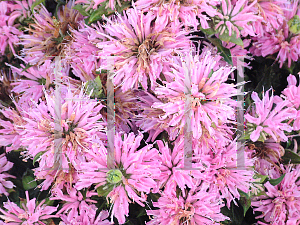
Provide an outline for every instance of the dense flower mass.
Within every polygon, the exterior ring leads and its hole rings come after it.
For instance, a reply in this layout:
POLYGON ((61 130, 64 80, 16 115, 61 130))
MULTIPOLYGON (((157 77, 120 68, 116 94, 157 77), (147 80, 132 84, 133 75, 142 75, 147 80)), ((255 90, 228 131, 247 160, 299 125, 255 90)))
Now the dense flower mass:
POLYGON ((138 0, 133 2, 126 0, 0 0, 0 224, 23 225, 90 225, 129 224, 168 225, 249 224, 300 225, 300 155, 299 148, 300 116, 300 87, 299 82, 300 68, 300 0, 138 0))

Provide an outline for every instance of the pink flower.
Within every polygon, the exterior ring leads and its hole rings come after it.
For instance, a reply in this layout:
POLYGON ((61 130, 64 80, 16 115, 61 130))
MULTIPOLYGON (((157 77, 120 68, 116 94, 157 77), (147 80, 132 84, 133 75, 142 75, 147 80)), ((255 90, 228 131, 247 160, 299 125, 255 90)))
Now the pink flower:
POLYGON ((55 196, 50 198, 52 200, 61 200, 65 202, 60 210, 56 214, 61 218, 63 222, 62 224, 74 224, 74 225, 79 223, 83 225, 96 224, 106 225, 111 224, 108 220, 103 220, 108 217, 108 211, 102 211, 97 217, 96 214, 97 207, 93 204, 97 203, 97 201, 89 199, 93 196, 98 194, 97 193, 88 191, 85 193, 85 197, 83 197, 82 193, 73 188, 65 187, 68 193, 64 195, 61 189, 57 188, 53 189, 51 193, 55 196))
POLYGON ((237 38, 241 37, 241 32, 243 37, 248 35, 255 36, 255 31, 251 25, 254 22, 262 19, 261 17, 256 15, 250 10, 252 6, 256 3, 256 0, 247 6, 248 0, 237 0, 233 5, 234 1, 230 0, 222 0, 220 12, 217 15, 215 20, 216 24, 215 28, 219 33, 221 35, 225 34, 230 36, 234 35, 237 38), (240 33, 240 28, 244 28, 242 30, 240 33))
POLYGON ((234 69, 230 67, 220 67, 215 57, 207 50, 200 55, 193 56, 189 55, 175 64, 173 71, 164 75, 173 79, 156 88, 154 92, 161 101, 153 103, 152 108, 163 110, 165 114, 160 116, 160 122, 170 127, 170 139, 174 140, 177 135, 183 134, 186 122, 189 126, 194 139, 200 139, 213 138, 217 133, 221 132, 223 137, 220 141, 226 141, 226 131, 219 131, 221 126, 227 123, 232 123, 229 121, 235 119, 235 112, 234 107, 236 102, 230 98, 238 93, 234 85, 224 83, 228 80, 228 76, 234 69), (190 125, 187 121, 190 117, 190 125))
POLYGON ((244 116, 247 121, 248 132, 251 133, 250 138, 254 142, 258 140, 262 141, 266 140, 266 135, 270 135, 275 141, 287 141, 287 137, 284 132, 285 131, 291 132, 293 128, 283 121, 295 118, 296 114, 296 110, 292 108, 286 107, 289 103, 288 101, 284 100, 277 96, 269 95, 270 90, 268 90, 263 97, 263 100, 259 99, 257 92, 253 92, 251 96, 255 103, 255 105, 249 113, 244 116), (275 108, 272 107, 275 105, 275 108))
POLYGON ((293 75, 289 75, 288 79, 287 77, 288 85, 282 92, 283 97, 288 101, 291 103, 287 105, 290 107, 294 107, 297 111, 297 114, 293 123, 293 127, 295 131, 296 131, 300 130, 300 103, 299 99, 300 95, 300 85, 296 86, 297 84, 297 80, 295 76, 293 75))
POLYGON ((25 129, 21 135, 22 146, 26 147, 25 155, 29 158, 33 158, 38 154, 43 154, 38 158, 39 166, 35 171, 35 175, 40 179, 46 179, 43 189, 47 189, 53 180, 58 185, 63 185, 65 181, 71 184, 76 181, 77 166, 82 161, 86 161, 89 156, 88 153, 90 148, 95 144, 105 142, 106 136, 104 132, 104 124, 101 114, 98 112, 104 107, 95 100, 91 99, 81 91, 80 93, 72 93, 69 88, 65 100, 61 102, 61 120, 58 125, 55 122, 58 118, 56 105, 58 100, 53 96, 45 94, 46 102, 34 103, 35 106, 27 112, 30 117, 25 119, 27 123, 24 126, 25 129), (65 175, 70 176, 66 179, 65 175))
POLYGON ((3 194, 5 194, 7 197, 9 194, 6 190, 6 188, 8 188, 10 189, 14 187, 14 184, 10 181, 6 180, 9 178, 14 178, 16 177, 7 173, 4 173, 13 167, 13 163, 8 161, 6 157, 5 158, 5 154, 1 154, 0 157, 0 195, 3 194))
POLYGON ((151 88, 155 87, 157 79, 161 79, 161 73, 169 70, 175 55, 179 54, 189 48, 191 43, 186 36, 187 32, 180 30, 180 28, 171 24, 164 24, 159 21, 151 11, 145 15, 141 12, 134 9, 128 9, 123 16, 119 15, 111 19, 107 19, 107 23, 104 27, 107 35, 102 34, 111 40, 97 44, 97 46, 102 49, 100 56, 105 60, 100 69, 104 69, 109 70, 113 69, 115 72, 113 81, 115 85, 121 86, 123 92, 133 88, 137 89, 140 84, 146 91, 148 88, 148 79, 151 84, 151 88))
POLYGON ((22 35, 22 32, 18 30, 16 26, 14 24, 15 19, 19 17, 21 13, 17 12, 18 6, 11 1, 1 1, 0 4, 0 55, 5 55, 5 51, 7 46, 9 46, 14 55, 15 54, 14 45, 16 45, 19 41, 19 40, 18 36, 22 35))
POLYGON ((136 4, 137 9, 141 9, 145 11, 154 11, 157 16, 159 20, 164 21, 168 24, 168 21, 176 21, 179 25, 181 20, 186 27, 191 26, 196 30, 199 23, 198 20, 199 17, 202 28, 206 29, 210 27, 207 21, 211 19, 207 16, 208 14, 211 18, 217 14, 217 10, 212 6, 216 6, 218 1, 213 0, 207 1, 208 0, 202 1, 197 0, 193 1, 187 0, 182 2, 182 1, 173 0, 169 1, 155 0, 150 1, 146 0, 138 0, 136 4))
MULTIPOLYGON (((194 175, 195 179, 201 179, 209 188, 209 192, 215 195, 220 199, 226 199, 227 207, 230 208, 230 204, 232 200, 236 204, 235 199, 240 199, 240 194, 238 190, 248 193, 253 186, 252 184, 254 172, 252 168, 253 164, 253 160, 249 159, 247 155, 242 154, 238 153, 243 149, 237 149, 237 144, 236 140, 232 140, 230 144, 224 147, 220 145, 213 149, 209 149, 208 151, 203 151, 206 149, 199 145, 200 150, 202 147, 202 152, 196 154, 195 159, 199 159, 194 163, 195 167, 200 169, 194 171, 194 175)), ((197 153, 195 149, 197 148, 192 148, 197 153)))
POLYGON ((90 154, 94 154, 94 158, 89 162, 80 164, 82 172, 79 176, 79 181, 76 183, 75 188, 80 189, 91 186, 93 184, 108 198, 113 205, 112 212, 111 214, 117 218, 120 224, 125 224, 125 216, 128 216, 129 210, 129 203, 135 202, 144 207, 143 201, 144 203, 147 198, 145 194, 150 193, 150 189, 156 189, 156 183, 154 179, 158 178, 160 173, 159 168, 160 164, 157 160, 157 150, 153 149, 151 145, 147 145, 141 149, 137 150, 143 137, 140 133, 137 137, 132 133, 122 135, 118 132, 115 136, 114 149, 114 168, 108 168, 107 163, 107 150, 102 144, 98 149, 94 149, 90 154))
POLYGON ((37 206, 36 203, 36 198, 29 200, 29 196, 28 191, 25 192, 26 196, 26 204, 24 203, 21 204, 21 207, 19 207, 14 203, 9 200, 7 201, 9 202, 4 202, 4 207, 7 211, 4 210, 0 208, 0 212, 4 215, 0 215, 0 218, 4 220, 5 224, 18 225, 20 224, 25 225, 46 225, 46 220, 50 218, 54 218, 58 216, 54 215, 50 215, 57 210, 57 207, 49 206, 48 206, 44 204, 45 200, 42 200, 37 206))
POLYGON ((74 4, 74 1, 69 1, 68 4, 62 7, 58 11, 58 20, 51 17, 51 15, 42 4, 41 8, 38 13, 34 13, 34 18, 33 19, 35 23, 30 25, 27 29, 28 33, 21 36, 20 44, 25 46, 23 47, 22 52, 24 56, 23 60, 27 63, 34 65, 43 63, 46 59, 52 60, 56 56, 62 56, 69 55, 68 51, 70 43, 72 39, 70 35, 72 29, 76 29, 79 27, 79 23, 83 20, 83 16, 76 10, 72 8, 74 4))
POLYGON ((300 174, 300 169, 298 165, 295 169, 287 168, 285 175, 283 179, 279 184, 275 186, 271 185, 269 181, 264 185, 266 189, 266 195, 258 196, 251 204, 255 207, 253 211, 259 211, 263 214, 255 218, 263 218, 267 222, 271 224, 283 225, 290 224, 298 224, 300 220, 300 203, 299 205, 300 197, 300 189, 299 182, 300 181, 296 182, 300 174))
POLYGON ((6 119, 4 120, 0 119, 1 124, 0 135, 0 140, 1 146, 7 146, 6 151, 8 152, 12 150, 18 150, 21 146, 21 132, 23 132, 23 126, 27 123, 24 119, 24 114, 19 112, 19 110, 21 111, 17 104, 15 103, 16 106, 18 110, 7 108, 1 110, 1 112, 4 116, 6 119))
POLYGON ((163 189, 161 188, 165 187, 165 191, 172 189, 177 186, 179 186, 183 192, 186 187, 193 188, 194 184, 191 174, 191 171, 187 170, 179 170, 184 167, 184 141, 182 138, 179 142, 175 143, 172 152, 167 143, 165 146, 161 140, 159 140, 156 142, 159 148, 159 161, 162 163, 160 167, 161 174, 158 178, 158 188, 163 189))
POLYGON ((207 192, 207 187, 201 184, 197 184, 189 191, 186 190, 177 196, 175 189, 166 191, 162 193, 162 196, 158 200, 158 202, 153 202, 153 206, 160 208, 156 210, 147 210, 147 214, 153 216, 153 219, 146 225, 169 224, 167 225, 184 224, 219 224, 218 222, 222 221, 228 218, 220 213, 220 210, 223 205, 217 200, 217 195, 207 192))

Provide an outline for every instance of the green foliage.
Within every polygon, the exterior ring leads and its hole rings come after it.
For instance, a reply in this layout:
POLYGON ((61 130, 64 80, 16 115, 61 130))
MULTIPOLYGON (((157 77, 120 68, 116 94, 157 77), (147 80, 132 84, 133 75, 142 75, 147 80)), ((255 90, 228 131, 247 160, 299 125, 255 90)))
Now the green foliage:
POLYGON ((286 148, 285 153, 282 157, 283 163, 286 164, 300 164, 300 156, 296 153, 288 149, 287 150, 286 148))
POLYGON ((231 54, 230 50, 224 47, 223 46, 221 40, 216 38, 208 38, 208 39, 211 43, 217 47, 218 51, 219 53, 220 51, 220 54, 228 64, 233 65, 232 60, 231 54))

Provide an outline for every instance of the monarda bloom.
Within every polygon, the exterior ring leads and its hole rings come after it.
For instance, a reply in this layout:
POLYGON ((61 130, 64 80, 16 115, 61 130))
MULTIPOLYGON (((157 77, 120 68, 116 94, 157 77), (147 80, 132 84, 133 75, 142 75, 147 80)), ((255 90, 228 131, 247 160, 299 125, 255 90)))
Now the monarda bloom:
POLYGON ((207 187, 198 184, 188 191, 186 190, 182 193, 177 196, 175 189, 166 191, 162 193, 162 196, 158 200, 158 202, 153 202, 153 206, 160 208, 156 210, 147 210, 147 214, 153 217, 151 221, 146 224, 148 225, 155 225, 159 224, 174 225, 188 224, 189 225, 201 225, 199 224, 211 225, 220 224, 217 222, 223 221, 228 218, 222 214, 221 214, 220 210, 222 206, 221 202, 217 200, 217 195, 207 192, 207 187))
POLYGON ((207 16, 208 14, 211 18, 217 14, 217 11, 215 7, 218 1, 214 0, 198 0, 194 1, 188 0, 183 1, 173 0, 168 1, 158 0, 150 0, 152 1, 144 0, 138 0, 136 4, 137 9, 141 9, 144 11, 152 11, 156 13, 159 20, 167 22, 168 21, 177 21, 180 25, 180 20, 186 27, 190 26, 197 30, 198 23, 198 17, 200 20, 201 27, 205 29, 210 28, 207 21, 211 19, 207 16))
POLYGON ((6 50, 8 45, 10 49, 15 55, 15 51, 14 47, 19 41, 19 36, 23 33, 17 29, 16 25, 14 25, 14 20, 20 16, 20 12, 16 11, 19 7, 11 1, 1 1, 0 4, 0 56, 6 54, 6 50))
POLYGON ((68 46, 72 39, 70 35, 72 29, 76 30, 83 19, 83 17, 76 9, 72 9, 73 5, 73 1, 69 1, 69 3, 58 10, 58 19, 51 17, 51 14, 47 11, 43 5, 41 5, 41 9, 36 13, 34 13, 34 23, 30 24, 28 28, 28 34, 22 35, 20 44, 24 45, 24 49, 22 51, 24 56, 23 60, 27 63, 34 65, 43 63, 47 59, 52 59, 56 56, 68 56, 68 46))
POLYGON ((252 160, 248 158, 247 154, 239 154, 238 151, 243 151, 237 148, 237 140, 232 140, 230 144, 225 147, 221 146, 217 148, 211 149, 205 152, 200 152, 194 157, 199 159, 194 163, 196 168, 200 168, 193 172, 195 179, 202 179, 206 184, 209 188, 209 192, 216 195, 220 200, 225 198, 229 209, 231 201, 236 203, 235 199, 240 199, 240 194, 238 190, 248 193, 253 186, 252 185, 254 172, 252 168, 253 164, 252 160))
MULTIPOLYGON (((297 167, 293 168, 287 168, 285 175, 282 181, 278 184, 274 186, 268 181, 264 185, 266 189, 266 194, 255 198, 251 204, 255 207, 253 211, 258 211, 263 213, 256 218, 263 218, 265 222, 268 224, 285 225, 295 225, 300 223, 300 182, 297 181, 300 175, 300 169, 298 165, 297 167)), ((258 224, 267 224, 261 222, 258 224)), ((278 178, 277 176, 273 178, 278 178)))
POLYGON ((251 53, 256 56, 261 56, 265 57, 269 55, 276 54, 276 61, 278 61, 281 68, 286 62, 288 67, 291 67, 293 61, 298 61, 300 54, 299 50, 300 46, 300 35, 298 30, 294 30, 293 26, 297 27, 299 23, 299 19, 297 19, 296 14, 299 7, 299 1, 295 1, 291 2, 287 1, 282 1, 287 4, 282 4, 285 6, 284 15, 283 21, 280 23, 280 27, 271 29, 263 34, 253 38, 253 45, 250 49, 251 53))
POLYGON ((153 145, 147 145, 143 148, 139 149, 143 137, 140 133, 137 137, 133 133, 125 134, 117 133, 114 138, 114 157, 112 162, 108 162, 107 159, 108 150, 101 144, 99 148, 95 148, 89 153, 94 155, 93 159, 89 162, 80 164, 82 172, 79 176, 79 181, 76 183, 75 188, 80 189, 94 185, 100 195, 106 196, 108 201, 113 204, 111 212, 111 215, 116 217, 120 224, 125 224, 125 216, 128 216, 129 210, 129 203, 135 202, 144 207, 144 203, 147 198, 146 194, 150 193, 151 189, 156 189, 157 184, 155 180, 160 174, 160 164, 157 158, 157 150, 151 147, 153 145), (107 164, 114 164, 110 166, 107 164))
POLYGON ((224 135, 224 129, 223 124, 230 123, 235 119, 235 108, 236 102, 231 97, 237 95, 238 91, 235 85, 225 83, 229 75, 234 69, 230 67, 220 67, 216 59, 210 52, 205 50, 201 55, 188 55, 183 59, 177 63, 171 73, 165 73, 165 76, 174 77, 173 81, 167 82, 155 88, 154 92, 161 101, 153 103, 152 108, 163 110, 165 113, 159 117, 160 123, 170 126, 170 137, 173 141, 177 136, 184 133, 185 126, 187 126, 194 139, 211 139, 219 133, 224 137, 217 141, 226 141, 228 137, 226 137, 226 130, 224 135))
POLYGON ((45 199, 41 201, 37 206, 36 204, 36 200, 35 198, 30 200, 29 197, 28 191, 25 192, 26 196, 26 203, 21 203, 21 207, 14 203, 9 200, 7 201, 9 202, 4 202, 3 205, 6 210, 6 211, 0 208, 0 212, 4 215, 0 215, 0 218, 4 220, 5 224, 12 225, 22 224, 23 225, 45 225, 47 221, 46 220, 50 218, 54 218, 58 216, 50 214, 54 213, 57 209, 57 207, 49 206, 45 204, 44 205, 45 199))
POLYGON ((256 0, 249 5, 248 5, 248 0, 239 0, 235 1, 231 0, 222 0, 220 10, 214 20, 216 24, 215 28, 221 36, 224 35, 233 36, 234 38, 238 38, 242 35, 243 36, 251 35, 249 36, 255 36, 256 34, 251 23, 262 19, 261 17, 256 15, 250 10, 252 6, 256 3, 256 0), (243 29, 240 31, 241 27, 243 29))
POLYGON ((295 76, 293 75, 289 75, 288 79, 287 77, 288 84, 286 88, 282 91, 282 95, 286 100, 290 102, 288 106, 291 107, 295 108, 297 111, 297 115, 293 123, 293 127, 295 131, 299 131, 300 129, 300 85, 297 86, 297 80, 295 76))
POLYGON ((46 102, 35 103, 35 107, 28 111, 30 117, 24 119, 28 122, 24 126, 25 130, 22 134, 22 144, 27 149, 24 153, 29 159, 38 156, 39 167, 35 169, 35 174, 38 179, 46 179, 43 188, 47 189, 54 180, 56 185, 63 185, 65 181, 71 184, 76 181, 76 168, 82 161, 85 162, 88 157, 87 153, 93 144, 105 142, 106 136, 104 132, 104 128, 105 124, 99 111, 104 107, 95 100, 91 99, 81 91, 79 94, 73 93, 69 90, 64 100, 60 103, 56 95, 52 96, 45 94, 46 102), (57 105, 61 107, 61 116, 59 113, 57 105), (60 171, 55 171, 55 166, 60 171))
POLYGON ((157 79, 161 80, 161 73, 165 71, 169 71, 174 57, 190 48, 191 43, 185 35, 188 33, 173 24, 161 24, 159 19, 152 12, 148 12, 145 16, 142 12, 135 9, 128 9, 123 16, 119 15, 111 19, 107 19, 107 23, 104 27, 109 41, 105 41, 96 45, 102 50, 100 56, 105 60, 103 65, 99 69, 114 70, 113 83, 118 86, 120 85, 123 92, 133 88, 137 89, 141 85, 146 90, 148 90, 148 85, 151 84, 151 88, 155 88, 157 79))
POLYGON ((269 95, 270 89, 263 96, 262 100, 259 98, 257 93, 253 92, 251 96, 254 101, 254 106, 245 116, 247 123, 247 129, 250 135, 250 139, 254 142, 258 141, 265 141, 269 135, 271 137, 276 141, 287 141, 288 139, 284 132, 285 131, 290 132, 294 129, 284 121, 289 120, 295 118, 297 111, 293 108, 287 107, 289 103, 287 100, 283 100, 278 96, 269 95))
POLYGON ((56 188, 51 192, 55 197, 49 198, 52 200, 61 200, 65 202, 62 204, 62 208, 56 213, 62 220, 64 225, 77 224, 88 225, 92 224, 103 225, 108 225, 111 223, 107 220, 105 220, 108 216, 108 211, 103 211, 96 217, 96 211, 97 209, 95 205, 97 201, 89 199, 93 196, 98 194, 94 192, 87 191, 84 196, 80 191, 78 191, 74 188, 65 187, 67 194, 64 194, 60 188, 56 188))
POLYGON ((7 197, 9 194, 6 190, 6 188, 13 188, 14 186, 12 182, 7 180, 9 178, 15 178, 15 176, 13 176, 5 172, 7 171, 13 167, 13 163, 8 161, 5 155, 6 154, 1 154, 0 157, 0 195, 3 194, 5 194, 7 197))

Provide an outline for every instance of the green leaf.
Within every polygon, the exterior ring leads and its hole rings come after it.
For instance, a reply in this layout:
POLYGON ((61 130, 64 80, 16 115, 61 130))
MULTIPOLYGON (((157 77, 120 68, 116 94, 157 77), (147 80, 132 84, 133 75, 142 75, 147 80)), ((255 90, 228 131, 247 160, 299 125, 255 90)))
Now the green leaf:
POLYGON ((242 40, 239 36, 239 38, 236 38, 236 34, 232 34, 232 36, 231 36, 229 41, 237 45, 244 47, 244 45, 242 40))
POLYGON ((26 190, 32 189, 36 187, 37 187, 37 183, 34 178, 35 177, 29 176, 24 176, 22 179, 23 188, 26 190))
POLYGON ((243 208, 244 212, 244 218, 246 214, 246 213, 250 207, 251 205, 251 200, 250 196, 246 193, 240 190, 239 191, 240 195, 240 199, 239 201, 241 204, 243 208))
POLYGON ((73 8, 73 9, 78 10, 81 15, 85 16, 89 16, 91 15, 87 12, 85 10, 82 5, 75 5, 73 8))
POLYGON ((261 184, 266 182, 268 178, 268 176, 267 175, 255 174, 254 177, 254 179, 258 179, 259 178, 260 179, 259 183, 261 183, 261 184))
POLYGON ((114 186, 113 184, 107 184, 103 185, 97 188, 98 197, 99 196, 105 196, 105 197, 113 190, 114 186))
POLYGON ((284 156, 282 156, 283 164, 290 164, 288 163, 295 164, 300 164, 300 156, 296 153, 288 149, 286 149, 285 152, 284 156))
POLYGON ((204 32, 205 34, 209 36, 214 34, 218 32, 216 30, 211 28, 205 29, 204 30, 201 26, 200 29, 200 30, 204 32))
POLYGON ((39 161, 39 158, 46 152, 44 151, 37 153, 34 158, 33 161, 33 166, 38 159, 39 161))
POLYGON ((38 5, 45 2, 45 0, 37 0, 35 1, 34 1, 31 7, 31 11, 33 12, 34 8, 38 5))
POLYGON ((222 43, 220 39, 214 38, 208 38, 212 44, 214 44, 217 48, 221 55, 224 59, 225 61, 231 65, 233 65, 232 61, 231 54, 230 50, 222 46, 222 43))
POLYGON ((102 4, 98 9, 93 12, 89 18, 89 23, 92 23, 101 19, 102 19, 102 16, 105 15, 106 11, 107 13, 107 9, 105 9, 105 4, 102 4))
POLYGON ((283 175, 276 179, 269 179, 270 184, 272 184, 274 186, 278 185, 283 179, 285 176, 285 174, 283 174, 283 175))

